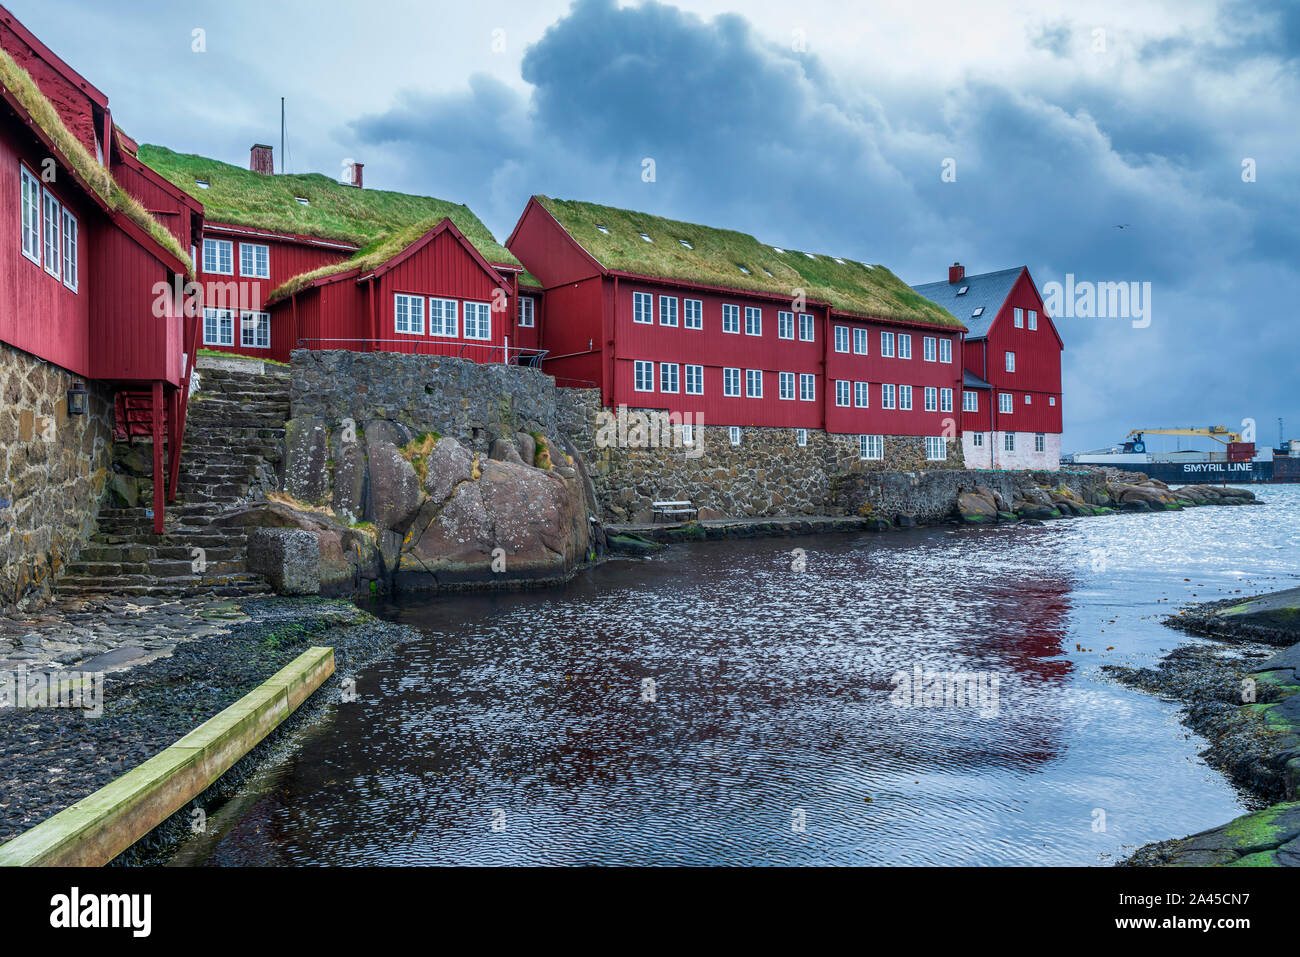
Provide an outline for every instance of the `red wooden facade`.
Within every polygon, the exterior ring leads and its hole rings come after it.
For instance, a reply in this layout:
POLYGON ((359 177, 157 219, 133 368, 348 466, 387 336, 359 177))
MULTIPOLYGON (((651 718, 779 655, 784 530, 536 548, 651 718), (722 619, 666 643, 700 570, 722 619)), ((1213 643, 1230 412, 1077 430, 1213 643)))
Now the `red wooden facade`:
POLYGON ((971 342, 966 355, 966 367, 991 384, 993 394, 987 430, 1035 433, 1061 433, 1063 429, 1061 362, 1063 343, 1026 268, 1022 272, 984 338, 971 342), (1011 414, 1000 412, 999 394, 1011 395, 1011 414), (1025 317, 1031 309, 1036 313, 1036 329, 1029 329, 1025 317), (1007 371, 1007 353, 1014 354, 1014 371, 1007 371), (1015 324, 1015 309, 1021 309, 1021 326, 1015 324))

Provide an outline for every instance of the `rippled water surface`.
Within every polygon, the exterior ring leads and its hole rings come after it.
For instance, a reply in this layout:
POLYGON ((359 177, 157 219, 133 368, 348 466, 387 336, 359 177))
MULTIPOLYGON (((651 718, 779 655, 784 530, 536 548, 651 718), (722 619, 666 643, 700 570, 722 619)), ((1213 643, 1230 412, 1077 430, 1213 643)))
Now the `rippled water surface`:
POLYGON ((425 634, 360 676, 357 703, 338 705, 289 758, 239 797, 235 823, 200 855, 215 864, 394 863, 1096 864, 1113 862, 1139 845, 1221 824, 1244 809, 1232 788, 1196 756, 1205 744, 1179 723, 1176 706, 1113 683, 1099 669, 1106 663, 1150 663, 1187 638, 1161 625, 1158 617, 1183 603, 1294 586, 1300 566, 1300 487, 1261 489, 1270 506, 1062 521, 1037 528, 953 529, 675 546, 649 562, 612 561, 558 590, 412 601, 375 609, 425 634), (967 707, 896 708, 891 675, 917 667, 998 677, 996 715, 967 707), (790 570, 795 548, 806 551, 806 572, 790 570))

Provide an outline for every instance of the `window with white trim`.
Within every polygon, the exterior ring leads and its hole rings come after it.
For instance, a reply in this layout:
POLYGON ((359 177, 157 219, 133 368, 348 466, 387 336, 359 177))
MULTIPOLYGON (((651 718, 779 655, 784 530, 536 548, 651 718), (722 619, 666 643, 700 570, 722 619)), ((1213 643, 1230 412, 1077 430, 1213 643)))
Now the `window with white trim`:
POLYGON ((940 411, 949 413, 953 411, 953 389, 949 388, 944 388, 940 390, 940 411))
POLYGON ((896 387, 892 384, 882 384, 881 388, 882 392, 882 408, 888 410, 892 410, 896 408, 896 387))
POLYGON ((653 324, 654 320, 653 313, 653 297, 650 293, 638 292, 633 292, 633 322, 640 324, 653 324))
POLYGON ((923 400, 924 410, 928 412, 933 412, 938 410, 938 392, 937 387, 924 387, 923 400))
POLYGON ((761 309, 758 307, 751 307, 747 306, 745 309, 745 329, 746 335, 755 336, 762 336, 762 326, 761 309))
POLYGON ((894 334, 890 332, 884 332, 882 331, 880 335, 881 341, 881 349, 880 353, 882 357, 894 357, 894 334))
POLYGON ((683 446, 693 446, 695 443, 695 426, 692 424, 684 424, 681 425, 681 437, 683 446))
POLYGON ((978 392, 971 390, 963 390, 963 412, 979 412, 978 392))
POLYGON ((801 447, 807 447, 808 431, 806 428, 798 428, 795 431, 796 446, 801 447))
POLYGON ((203 242, 202 268, 205 273, 227 275, 233 275, 233 241, 204 237, 203 242))
POLYGON ((678 325, 678 300, 676 297, 659 295, 659 323, 662 326, 675 327, 678 325))
POLYGON ((1056 397, 1052 395, 1049 399, 1049 405, 1054 407, 1056 404, 1056 397))
POLYGON ((20 191, 21 213, 21 246, 23 255, 39 265, 41 261, 41 189, 37 177, 24 166, 20 166, 21 187, 20 191))
POLYGON ((912 385, 899 385, 898 391, 899 405, 899 410, 907 411, 912 410, 912 385))
POLYGON ((939 360, 943 363, 952 363, 952 341, 945 338, 939 340, 939 360))
POLYGON ((789 311, 778 311, 778 338, 792 340, 794 339, 794 313, 789 311))
POLYGON ((1026 405, 1030 405, 1032 400, 1031 399, 1031 395, 1027 392, 1024 397, 1026 405))
POLYGON ((939 461, 946 460, 947 456, 947 441, 942 437, 926 436, 926 457, 928 461, 939 461))
POLYGON ((984 443, 984 434, 981 432, 971 432, 972 443, 974 447, 983 447, 984 443))
POLYGON ((240 242, 240 276, 251 278, 269 278, 269 246, 260 244, 253 244, 240 242))
POLYGON ((63 235, 62 280, 65 286, 74 292, 78 289, 79 260, 78 243, 78 221, 70 209, 65 206, 62 210, 63 235))
POLYGON ((634 390, 640 392, 654 392, 654 362, 645 360, 634 360, 634 390))
POLYGON ((1040 453, 1045 452, 1045 433, 1035 433, 1035 446, 1034 451, 1040 453))
POLYGON ((1017 306, 1013 311, 1013 322, 1015 328, 1023 328, 1024 324, 1024 310, 1017 306))
POLYGON ((739 397, 741 393, 740 384, 740 368, 724 368, 724 396, 729 397, 739 397))
POLYGON ((463 335, 466 339, 491 340, 491 308, 489 303, 465 301, 463 305, 463 335))
POLYGON ((800 401, 816 401, 815 374, 800 373, 800 401))
POLYGON ((270 348, 270 332, 269 313, 265 312, 243 311, 241 315, 241 346, 251 348, 270 348))
POLYGON ((779 379, 779 400, 795 400, 795 385, 796 381, 795 374, 790 372, 780 372, 778 377, 779 379))
POLYGON ((45 270, 57 279, 61 271, 61 247, 60 243, 61 227, 61 205, 51 192, 44 189, 42 195, 43 227, 43 253, 45 270))
POLYGON ((846 326, 836 325, 834 328, 834 350, 839 353, 848 353, 850 350, 850 329, 846 326))
POLYGON ((729 429, 729 440, 731 445, 740 445, 742 436, 741 428, 736 426, 731 426, 729 429))
POLYGON ((1004 432, 1004 451, 1013 452, 1015 451, 1015 432, 1004 432))
POLYGON ((854 382, 854 403, 856 408, 869 408, 869 382, 854 382))
POLYGON ((693 395, 703 395, 703 366, 696 364, 688 364, 684 366, 685 378, 685 393, 693 395))
POLYGON ((415 296, 403 294, 395 294, 395 332, 401 334, 415 334, 422 335, 424 331, 424 298, 420 296, 415 296))
POLYGON ((847 380, 835 380, 835 401, 837 407, 849 407, 851 404, 851 382, 847 380))
POLYGON ((702 300, 696 299, 683 299, 684 328, 689 329, 698 330, 702 329, 702 300))
POLYGON ((231 310, 206 307, 204 311, 204 345, 229 346, 234 346, 233 321, 233 314, 231 310))
POLYGON ((883 460, 883 435, 874 435, 864 434, 859 436, 860 459, 869 460, 883 460))
POLYGON ((937 342, 935 337, 923 337, 923 361, 932 362, 937 361, 937 342))
POLYGON ((1013 394, 1009 393, 999 393, 999 414, 1011 414, 1013 411, 1013 394))
POLYGON ((526 328, 530 328, 535 326, 535 311, 536 301, 533 297, 527 296, 520 296, 518 302, 518 326, 526 328))
POLYGON ((809 314, 799 314, 799 335, 800 341, 806 341, 810 342, 815 341, 815 334, 814 317, 809 314))
POLYGON ((454 299, 446 299, 431 297, 429 301, 429 334, 433 336, 455 338, 459 333, 459 302, 454 299))
POLYGON ((677 393, 679 390, 679 367, 677 363, 660 363, 660 391, 666 393, 677 393))
POLYGON ((1005 370, 1010 373, 1015 373, 1015 353, 1008 350, 1005 354, 1005 370))
POLYGON ((748 398, 762 398, 763 394, 762 383, 762 370, 746 370, 746 393, 748 398))
POLYGON ((1038 315, 1036 310, 1027 310, 1027 326, 1029 330, 1037 330, 1037 319, 1038 315))
POLYGON ((734 304, 722 304, 722 329, 724 333, 728 333, 739 334, 740 329, 739 322, 739 306, 734 304))
POLYGON ((868 355, 869 334, 869 330, 862 328, 855 328, 853 331, 853 350, 856 355, 868 355))
POLYGON ((911 360, 912 356, 911 334, 898 334, 898 358, 911 360))

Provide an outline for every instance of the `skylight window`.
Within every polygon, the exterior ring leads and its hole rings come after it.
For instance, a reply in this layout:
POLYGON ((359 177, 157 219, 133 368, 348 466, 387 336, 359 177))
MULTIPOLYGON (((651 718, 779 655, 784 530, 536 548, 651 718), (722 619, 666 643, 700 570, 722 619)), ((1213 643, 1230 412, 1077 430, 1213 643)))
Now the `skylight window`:
POLYGON ((773 246, 772 248, 779 254, 784 254, 785 250, 779 247, 773 246))
POLYGON ((678 242, 684 247, 688 249, 694 249, 693 245, 688 241, 683 239, 679 239, 678 242))
POLYGON ((983 305, 974 309, 972 313, 972 318, 975 318, 981 316, 984 310, 983 305))
POLYGON ((638 234, 645 242, 649 243, 654 242, 646 232, 642 232, 638 234))
POLYGON ((210 188, 210 181, 206 179, 196 179, 196 186, 203 189, 207 189, 210 188))
POLYGON ((610 231, 607 227, 603 225, 597 224, 595 228, 600 232, 604 234, 609 235, 610 231))
POLYGON ((967 293, 969 289, 969 285, 962 285, 959 289, 956 294, 958 297, 967 293))
POLYGON ((763 270, 768 277, 774 278, 774 274, 770 270, 763 266, 763 270))
POLYGON ((305 207, 310 206, 310 201, 305 197, 295 197, 295 201, 299 204, 305 207))
POLYGON ((842 259, 838 257, 834 257, 834 261, 839 264, 844 265, 845 261, 842 259))
POLYGON ((805 252, 804 255, 808 258, 814 260, 815 260, 816 257, 812 254, 805 252))
POLYGON ((745 275, 750 275, 751 271, 746 267, 742 265, 738 265, 738 269, 745 275))

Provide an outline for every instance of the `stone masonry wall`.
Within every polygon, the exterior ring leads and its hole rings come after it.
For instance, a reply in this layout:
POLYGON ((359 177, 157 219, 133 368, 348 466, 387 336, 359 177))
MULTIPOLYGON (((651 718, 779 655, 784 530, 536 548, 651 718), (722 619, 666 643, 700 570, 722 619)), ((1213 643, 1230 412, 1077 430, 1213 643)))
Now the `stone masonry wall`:
POLYGON ((0 342, 0 610, 11 611, 21 601, 25 607, 48 595, 53 576, 75 557, 81 545, 94 530, 100 500, 110 473, 113 411, 110 395, 89 382, 88 415, 71 417, 67 413, 67 393, 74 381, 73 374, 29 354, 0 342))

